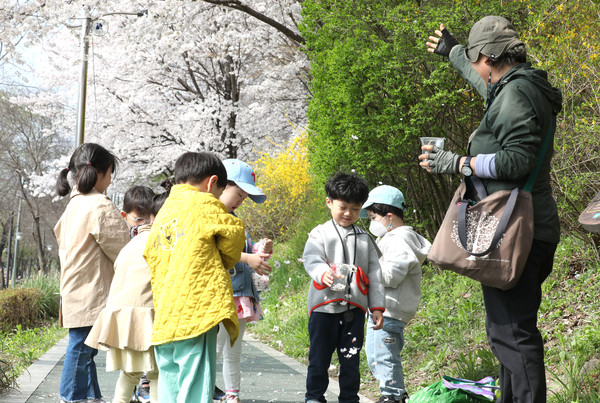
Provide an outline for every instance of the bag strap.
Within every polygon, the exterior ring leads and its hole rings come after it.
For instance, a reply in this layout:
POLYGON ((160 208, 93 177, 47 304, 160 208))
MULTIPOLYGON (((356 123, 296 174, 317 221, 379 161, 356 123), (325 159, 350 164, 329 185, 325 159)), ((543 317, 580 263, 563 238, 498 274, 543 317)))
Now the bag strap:
MULTIPOLYGON (((470 204, 470 200, 462 200, 459 205, 457 226, 459 239, 464 250, 472 256, 480 257, 489 254, 496 246, 502 237, 505 231, 514 209, 519 191, 519 187, 512 190, 489 247, 484 252, 472 252, 467 249, 466 230, 466 215, 467 209, 470 204)), ((532 189, 542 165, 544 156, 549 147, 551 137, 550 135, 554 127, 554 122, 551 122, 538 156, 536 168, 529 176, 523 190, 530 192, 532 189)), ((480 178, 473 176, 470 178, 480 200, 487 197, 487 193, 480 178)))
POLYGON ((538 174, 541 168, 543 161, 543 159, 548 149, 550 144, 551 134, 554 128, 554 121, 551 121, 550 126, 540 149, 540 153, 538 157, 537 164, 535 170, 530 174, 528 179, 526 183, 522 189, 531 193, 538 174))

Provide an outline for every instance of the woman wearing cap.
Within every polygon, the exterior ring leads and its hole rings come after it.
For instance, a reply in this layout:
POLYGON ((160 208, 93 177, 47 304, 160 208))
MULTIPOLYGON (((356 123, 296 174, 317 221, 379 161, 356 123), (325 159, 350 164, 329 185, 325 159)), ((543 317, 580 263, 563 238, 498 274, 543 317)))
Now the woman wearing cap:
MULTIPOLYGON (((246 243, 239 262, 230 272, 232 281, 234 299, 238 314, 239 328, 239 336, 232 347, 227 331, 219 331, 217 339, 217 355, 223 355, 223 373, 225 388, 225 394, 216 389, 214 399, 219 399, 231 403, 240 403, 239 397, 241 378, 241 359, 242 339, 247 323, 261 319, 262 313, 259 302, 259 294, 252 279, 252 272, 261 275, 268 274, 272 269, 267 260, 272 252, 273 244, 270 239, 264 239, 259 242, 260 246, 258 250, 246 232, 246 243)), ((235 211, 247 197, 256 203, 262 203, 266 200, 266 196, 255 184, 255 175, 253 170, 248 164, 236 159, 228 159, 223 161, 227 174, 227 185, 220 198, 230 213, 235 215, 235 211)))
MULTIPOLYGON (((428 51, 448 57, 458 71, 480 94, 486 101, 484 116, 478 127, 470 137, 465 157, 427 145, 422 148, 431 153, 419 155, 420 165, 435 174, 461 174, 466 177, 477 175, 484 183, 488 194, 505 189, 522 188, 529 174, 535 169, 538 155, 546 135, 553 136, 557 113, 561 111, 562 97, 560 91, 549 84, 546 71, 533 69, 526 61, 526 50, 513 25, 505 18, 487 15, 471 27, 466 47, 461 46, 442 24, 427 43, 428 51)), ((551 147, 545 155, 532 192, 534 211, 534 238, 523 274, 514 288, 505 291, 482 285, 487 317, 486 328, 491 349, 500 362, 501 402, 546 402, 546 393, 543 341, 537 326, 537 315, 541 299, 541 285, 551 271, 555 252, 560 235, 559 221, 550 183, 550 167, 552 152, 551 147)))

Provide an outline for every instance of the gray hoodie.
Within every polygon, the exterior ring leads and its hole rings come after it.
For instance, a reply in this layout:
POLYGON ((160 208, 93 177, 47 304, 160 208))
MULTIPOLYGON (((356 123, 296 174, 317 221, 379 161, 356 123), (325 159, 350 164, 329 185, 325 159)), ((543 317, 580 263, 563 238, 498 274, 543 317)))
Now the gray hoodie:
POLYGON ((388 317, 408 323, 415 315, 421 296, 421 280, 422 276, 421 265, 426 258, 431 246, 429 241, 417 233, 409 226, 402 226, 394 229, 378 240, 378 245, 382 252, 382 256, 379 261, 381 268, 386 297, 384 317, 388 317))
POLYGON ((309 316, 312 312, 339 313, 358 307, 364 312, 375 309, 384 310, 385 294, 378 258, 378 250, 370 235, 358 227, 353 225, 346 227, 342 227, 331 220, 314 228, 310 233, 303 253, 304 267, 312 280, 307 299, 309 316), (331 265, 342 263, 353 264, 361 269, 363 276, 356 272, 352 277, 349 291, 334 291, 321 283, 323 275, 328 271, 332 270, 331 265))

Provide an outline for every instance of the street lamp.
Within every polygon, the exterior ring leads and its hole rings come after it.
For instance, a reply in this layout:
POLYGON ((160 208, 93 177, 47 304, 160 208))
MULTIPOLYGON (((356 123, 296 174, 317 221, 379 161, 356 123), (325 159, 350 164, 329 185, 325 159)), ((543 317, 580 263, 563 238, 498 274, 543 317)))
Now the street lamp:
POLYGON ((45 246, 48 252, 48 259, 47 263, 48 267, 48 274, 52 269, 52 255, 53 245, 49 244, 45 246))
POLYGON ((81 54, 81 63, 79 81, 78 111, 77 116, 77 128, 75 142, 77 146, 81 145, 84 141, 86 100, 87 88, 87 74, 88 64, 89 42, 89 33, 95 23, 93 32, 99 35, 103 35, 106 31, 105 27, 106 23, 100 19, 103 17, 113 15, 134 15, 141 17, 149 11, 145 10, 137 12, 113 12, 105 13, 95 17, 90 16, 90 10, 89 6, 84 6, 81 19, 82 23, 74 25, 66 24, 69 28, 81 27, 81 40, 80 44, 81 54))

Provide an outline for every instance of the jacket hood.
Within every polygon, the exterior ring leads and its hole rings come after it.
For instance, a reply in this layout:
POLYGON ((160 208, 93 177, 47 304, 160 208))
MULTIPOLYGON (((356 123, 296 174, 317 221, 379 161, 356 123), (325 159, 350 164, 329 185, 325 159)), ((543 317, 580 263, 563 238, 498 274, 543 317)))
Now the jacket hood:
POLYGON ((420 235, 414 231, 412 227, 408 226, 401 226, 394 230, 405 232, 404 236, 404 240, 413 251, 419 262, 421 264, 424 262, 431 247, 431 243, 425 238, 420 235))
POLYGON ((560 89, 552 86, 548 80, 547 71, 531 68, 531 63, 523 63, 515 66, 503 77, 496 87, 495 94, 506 84, 511 81, 518 78, 525 78, 536 85, 548 100, 551 102, 554 115, 556 115, 562 110, 562 94, 560 89))

